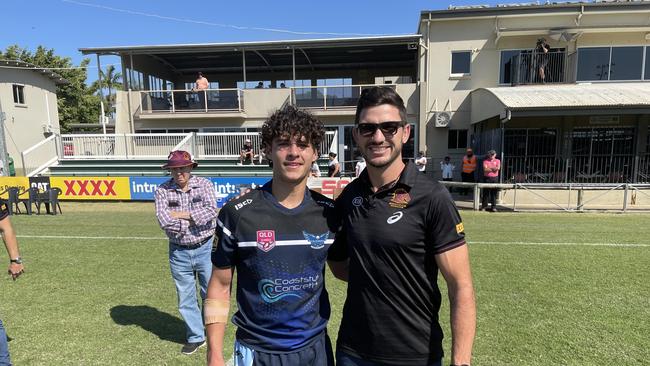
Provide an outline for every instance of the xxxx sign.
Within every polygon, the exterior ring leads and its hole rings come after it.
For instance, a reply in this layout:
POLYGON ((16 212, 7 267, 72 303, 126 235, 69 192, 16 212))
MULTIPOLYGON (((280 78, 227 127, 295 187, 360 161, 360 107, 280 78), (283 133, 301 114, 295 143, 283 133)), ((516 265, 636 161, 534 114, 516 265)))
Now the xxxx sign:
POLYGON ((131 197, 130 192, 129 177, 51 177, 51 183, 52 187, 59 187, 62 191, 62 195, 58 198, 73 200, 130 200, 131 197))

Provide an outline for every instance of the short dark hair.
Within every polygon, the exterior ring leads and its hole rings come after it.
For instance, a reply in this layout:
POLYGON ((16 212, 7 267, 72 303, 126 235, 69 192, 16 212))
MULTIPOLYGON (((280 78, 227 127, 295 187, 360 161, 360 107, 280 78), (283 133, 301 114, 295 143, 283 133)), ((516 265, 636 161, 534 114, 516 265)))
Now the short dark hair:
POLYGON ((198 76, 203 76, 202 72, 198 72, 198 76))
POLYGON ((313 147, 317 154, 319 153, 321 144, 325 134, 325 129, 323 123, 308 112, 299 109, 291 105, 287 105, 273 113, 264 123, 262 127, 261 134, 262 139, 261 144, 262 149, 271 149, 273 140, 278 137, 304 137, 313 147))
POLYGON ((399 111, 401 120, 405 122, 407 121, 407 117, 406 108, 402 99, 393 87, 383 86, 373 86, 362 91, 358 101, 355 118, 355 124, 359 124, 360 117, 362 112, 365 108, 388 104, 396 107, 399 111))

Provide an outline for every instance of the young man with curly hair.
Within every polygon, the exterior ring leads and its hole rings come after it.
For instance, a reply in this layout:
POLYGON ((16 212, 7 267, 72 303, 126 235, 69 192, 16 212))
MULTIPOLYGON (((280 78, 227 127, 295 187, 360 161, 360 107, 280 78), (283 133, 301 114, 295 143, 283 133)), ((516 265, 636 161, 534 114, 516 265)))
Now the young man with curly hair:
POLYGON ((324 274, 328 248, 332 244, 337 225, 333 201, 308 189, 306 185, 313 162, 317 160, 325 131, 322 123, 311 115, 288 105, 271 115, 262 127, 262 147, 268 159, 273 162, 273 179, 261 189, 253 191, 226 204, 218 216, 216 237, 219 241, 212 255, 213 270, 204 307, 204 315, 209 343, 208 364, 212 366, 224 365, 223 350, 224 335, 230 304, 233 273, 237 270, 237 310, 231 321, 237 326, 234 359, 234 365, 305 366, 333 366, 333 356, 326 330, 330 312, 329 301, 324 282, 324 274))

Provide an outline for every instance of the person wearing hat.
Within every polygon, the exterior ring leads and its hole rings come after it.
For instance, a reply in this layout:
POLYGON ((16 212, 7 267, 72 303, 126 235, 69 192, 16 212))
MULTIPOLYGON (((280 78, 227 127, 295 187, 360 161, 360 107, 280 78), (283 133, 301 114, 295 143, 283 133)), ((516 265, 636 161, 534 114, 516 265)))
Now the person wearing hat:
POLYGON ((170 170, 171 178, 159 186, 155 193, 156 215, 160 225, 169 239, 169 260, 171 273, 177 290, 179 311, 186 325, 186 342, 180 351, 185 354, 191 354, 204 345, 206 339, 202 315, 196 293, 197 279, 200 287, 201 305, 205 299, 208 285, 212 271, 211 255, 217 215, 216 194, 213 183, 207 179, 191 175, 192 169, 198 165, 188 152, 179 150, 170 152, 167 163, 161 168, 170 170))
POLYGON ((252 143, 250 139, 247 138, 244 143, 243 147, 240 151, 240 161, 239 165, 243 165, 244 161, 249 161, 251 165, 252 163, 253 165, 253 160, 255 155, 252 147, 252 143))
MULTIPOLYGON (((462 169, 461 176, 462 182, 468 182, 472 183, 476 182, 475 176, 475 172, 477 167, 477 159, 473 152, 472 148, 467 148, 466 153, 462 160, 462 169)), ((469 188, 462 188, 460 192, 461 195, 468 195, 469 188)))
MULTIPOLYGON (((496 150, 489 150, 487 153, 486 158, 483 162, 484 180, 485 183, 499 183, 500 160, 496 158, 496 150)), ((498 192, 498 188, 483 188, 484 192, 482 198, 482 204, 479 210, 485 210, 493 212, 496 212, 496 197, 498 192), (488 200, 491 206, 488 209, 488 200)))

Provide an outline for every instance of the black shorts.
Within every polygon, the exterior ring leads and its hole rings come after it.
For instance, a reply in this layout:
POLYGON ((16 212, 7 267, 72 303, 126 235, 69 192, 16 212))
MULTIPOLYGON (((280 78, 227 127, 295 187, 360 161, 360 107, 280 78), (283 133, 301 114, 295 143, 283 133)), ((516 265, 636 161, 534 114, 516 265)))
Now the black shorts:
POLYGON ((269 352, 254 349, 238 341, 235 342, 234 357, 234 366, 334 366, 334 357, 330 340, 326 333, 324 333, 308 345, 294 351, 282 353, 280 352, 269 352))

